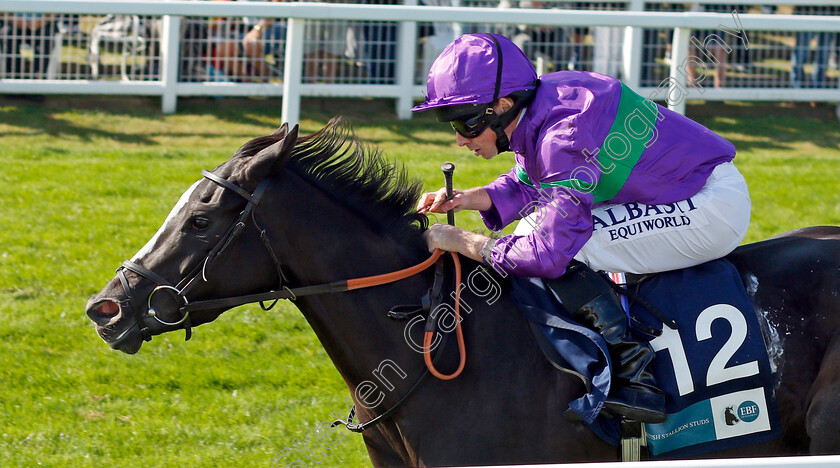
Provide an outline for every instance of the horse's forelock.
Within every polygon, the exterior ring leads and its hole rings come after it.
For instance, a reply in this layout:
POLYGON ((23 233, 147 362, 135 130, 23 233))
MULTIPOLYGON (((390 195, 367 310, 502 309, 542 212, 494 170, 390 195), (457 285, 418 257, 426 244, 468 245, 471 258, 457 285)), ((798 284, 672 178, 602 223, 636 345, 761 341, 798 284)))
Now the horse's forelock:
POLYGON ((339 117, 333 117, 323 128, 312 134, 301 136, 297 139, 297 143, 292 155, 293 159, 310 163, 314 160, 328 161, 333 162, 338 159, 343 159, 353 149, 352 153, 362 154, 360 142, 349 126, 339 117))
MULTIPOLYGON (((295 153, 301 155, 310 154, 315 152, 332 154, 336 151, 328 151, 332 148, 336 149, 341 147, 348 138, 355 138, 351 131, 344 123, 340 117, 334 117, 323 128, 314 133, 298 137, 296 141, 295 153)), ((236 172, 236 168, 249 158, 255 155, 264 149, 284 139, 288 134, 282 126, 269 135, 253 138, 241 146, 228 161, 217 168, 222 173, 229 175, 236 172)))

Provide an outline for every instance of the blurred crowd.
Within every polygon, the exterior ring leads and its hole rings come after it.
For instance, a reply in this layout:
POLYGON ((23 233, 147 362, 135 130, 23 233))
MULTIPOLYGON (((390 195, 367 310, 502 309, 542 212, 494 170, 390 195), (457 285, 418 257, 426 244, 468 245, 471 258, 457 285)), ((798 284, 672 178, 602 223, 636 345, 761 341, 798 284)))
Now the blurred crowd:
MULTIPOLYGON (((76 67, 72 77, 98 78, 107 76, 138 80, 159 79, 160 18, 123 15, 110 15, 95 18, 66 15, 0 13, 0 78, 30 78, 53 79, 68 76, 61 68, 76 67)), ((709 44, 707 52, 713 59, 709 80, 703 86, 820 88, 837 87, 838 33, 823 32, 751 32, 749 50, 725 34, 725 42, 703 42, 715 31, 699 30, 691 32, 700 44, 709 44)), ((287 20, 264 18, 182 18, 179 81, 274 82, 282 80, 287 20)), ((431 60, 459 33, 494 32, 508 36, 537 63, 538 71, 587 70, 623 78, 622 55, 626 28, 604 27, 568 27, 458 23, 418 23, 417 82, 422 82, 431 60)), ((306 21, 302 81, 309 83, 395 84, 398 23, 370 21, 306 21)), ((439 6, 595 10, 625 11, 628 7, 627 1, 574 2, 563 0, 417 0, 420 5, 439 6)), ((830 15, 840 15, 840 6, 791 6, 705 5, 694 3, 645 3, 646 11, 830 15)), ((644 29, 642 34, 641 85, 654 86, 669 75, 673 29, 644 29)), ((321 0, 326 3, 401 4, 401 0, 321 0)))

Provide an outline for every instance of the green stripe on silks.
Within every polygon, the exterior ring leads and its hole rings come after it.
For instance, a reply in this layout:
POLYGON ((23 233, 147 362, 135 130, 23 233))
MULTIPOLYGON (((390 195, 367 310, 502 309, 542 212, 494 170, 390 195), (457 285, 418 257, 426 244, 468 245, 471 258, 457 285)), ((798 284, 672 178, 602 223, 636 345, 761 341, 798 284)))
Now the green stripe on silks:
MULTIPOLYGON (((656 124, 658 117, 658 109, 653 105, 649 106, 644 104, 645 99, 621 83, 621 95, 616 115, 607 137, 598 150, 597 156, 601 167, 612 168, 609 172, 602 172, 600 179, 597 184, 592 184, 579 179, 568 179, 559 181, 540 183, 540 188, 559 187, 564 187, 585 193, 592 193, 594 197, 594 204, 610 200, 620 191, 645 149, 646 140, 633 136, 625 126, 628 119, 636 110, 646 115, 638 117, 649 123, 656 124), (610 148, 610 143, 621 145, 623 152, 619 154, 614 153, 615 148, 610 148)), ((535 187, 522 166, 517 165, 515 169, 519 181, 529 186, 535 187)))

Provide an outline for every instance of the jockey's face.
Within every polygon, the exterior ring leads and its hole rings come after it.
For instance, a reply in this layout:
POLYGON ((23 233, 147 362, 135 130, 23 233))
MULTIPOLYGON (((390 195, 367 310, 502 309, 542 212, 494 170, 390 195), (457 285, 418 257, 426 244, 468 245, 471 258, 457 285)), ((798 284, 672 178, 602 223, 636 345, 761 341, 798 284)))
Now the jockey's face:
MULTIPOLYGON (((481 134, 473 138, 468 138, 456 131, 456 142, 458 146, 465 146, 471 150, 476 156, 480 156, 487 160, 491 159, 499 153, 496 144, 497 137, 495 133, 491 128, 487 127, 481 134)), ((505 97, 500 99, 493 110, 498 114, 508 111, 513 106, 513 101, 509 98, 505 97)), ((517 118, 504 130, 509 140, 517 123, 517 118)))
POLYGON ((456 132, 456 143, 460 146, 465 146, 472 151, 476 155, 488 160, 496 156, 498 153, 496 146, 496 134, 492 129, 487 128, 480 135, 474 138, 467 138, 456 132))

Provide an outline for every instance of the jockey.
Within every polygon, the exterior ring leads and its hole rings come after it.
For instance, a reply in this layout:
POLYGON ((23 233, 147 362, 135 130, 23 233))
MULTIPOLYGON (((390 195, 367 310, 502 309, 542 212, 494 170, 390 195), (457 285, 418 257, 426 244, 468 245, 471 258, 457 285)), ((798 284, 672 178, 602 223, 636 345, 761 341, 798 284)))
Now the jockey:
POLYGON ((434 110, 439 121, 450 123, 455 130, 457 144, 488 160, 505 151, 515 152, 515 167, 486 186, 454 191, 453 200, 445 201, 445 189, 421 195, 417 211, 442 213, 449 210, 478 209, 487 227, 496 233, 517 219, 522 219, 513 234, 494 238, 442 224, 433 224, 424 234, 430 250, 456 251, 506 274, 552 280, 552 289, 575 320, 603 335, 615 367, 616 383, 604 406, 614 414, 644 422, 664 421, 664 397, 646 368, 655 355, 649 344, 634 337, 617 295, 594 270, 643 274, 689 267, 727 255, 743 240, 749 224, 751 204, 745 180, 732 162, 736 150, 730 142, 694 121, 639 96, 615 78, 590 72, 562 71, 537 77, 532 63, 516 45, 501 35, 480 33, 461 36, 448 46, 433 63, 427 81, 427 99, 412 111, 434 110))

